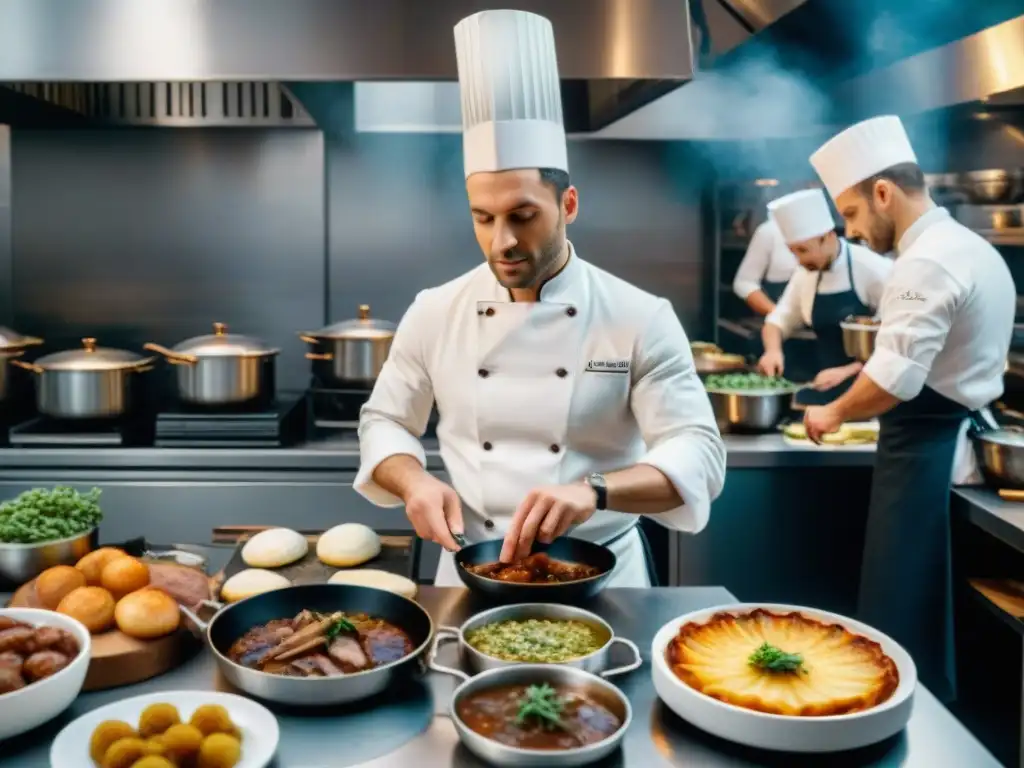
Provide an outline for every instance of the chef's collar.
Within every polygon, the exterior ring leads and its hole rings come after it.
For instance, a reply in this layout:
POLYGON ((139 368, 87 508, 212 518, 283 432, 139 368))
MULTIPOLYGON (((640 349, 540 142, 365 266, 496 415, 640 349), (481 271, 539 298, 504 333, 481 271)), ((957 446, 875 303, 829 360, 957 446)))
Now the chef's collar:
POLYGON ((901 255, 909 249, 923 232, 932 225, 949 218, 950 215, 947 209, 943 207, 935 207, 922 215, 908 228, 901 238, 896 247, 897 255, 901 255))
MULTIPOLYGON (((561 270, 542 284, 538 292, 538 301, 555 303, 574 304, 578 302, 580 294, 581 270, 581 263, 571 242, 567 241, 569 252, 568 258, 561 270)), ((505 300, 512 302, 511 292, 502 288, 501 292, 505 300)))
POLYGON ((823 271, 827 271, 831 272, 834 268, 842 264, 843 261, 847 254, 848 248, 845 240, 843 237, 837 236, 837 243, 838 251, 834 259, 827 265, 823 271))

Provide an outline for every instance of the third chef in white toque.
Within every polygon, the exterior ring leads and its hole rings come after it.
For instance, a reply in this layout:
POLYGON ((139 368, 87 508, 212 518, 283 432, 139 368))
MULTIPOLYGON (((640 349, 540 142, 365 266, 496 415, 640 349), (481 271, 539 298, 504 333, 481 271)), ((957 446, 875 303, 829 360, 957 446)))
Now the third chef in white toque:
POLYGON ((1012 277, 1001 255, 983 238, 964 227, 931 200, 910 142, 899 117, 885 116, 858 123, 824 144, 810 159, 845 220, 849 237, 863 237, 876 253, 897 249, 897 257, 879 308, 881 323, 874 352, 849 391, 827 406, 807 409, 804 421, 813 440, 847 422, 879 416, 881 428, 873 479, 859 599, 859 618, 892 635, 913 654, 923 681, 940 697, 949 698, 955 691, 952 655, 949 494, 951 483, 969 481, 976 470, 967 437, 969 425, 986 423, 985 407, 1000 396, 1015 312, 1016 293, 1012 277))
POLYGON ((484 11, 464 19, 454 28, 463 116, 466 185, 475 233, 486 262, 451 282, 420 292, 399 325, 389 356, 360 419, 361 464, 355 488, 379 506, 403 505, 418 535, 445 546, 435 583, 444 586, 460 585, 451 551, 459 547, 451 532, 464 533, 469 542, 503 538, 502 560, 524 557, 534 543, 567 534, 608 545, 619 561, 608 585, 642 587, 652 582, 638 522, 642 514, 679 531, 697 532, 706 525, 711 503, 724 484, 725 452, 706 393, 696 373, 685 334, 669 301, 649 294, 583 261, 564 233, 577 216, 580 196, 570 184, 553 31, 545 18, 522 11, 484 11), (438 439, 453 488, 426 472, 421 441, 434 400, 439 411, 438 439))
POLYGON ((801 327, 809 327, 815 334, 816 374, 812 389, 799 392, 795 399, 801 406, 831 402, 846 390, 862 366, 845 351, 840 323, 849 316, 873 316, 880 302, 884 286, 892 267, 892 261, 862 246, 850 243, 836 234, 833 216, 824 193, 819 188, 795 192, 772 201, 768 206, 769 214, 800 265, 786 287, 774 310, 767 317, 761 333, 765 351, 759 363, 761 370, 770 375, 784 375, 783 342, 801 327))
POLYGON ((788 282, 797 268, 797 260, 787 246, 775 221, 770 217, 755 229, 743 258, 735 274, 732 286, 734 293, 759 315, 766 316, 773 310, 788 282))

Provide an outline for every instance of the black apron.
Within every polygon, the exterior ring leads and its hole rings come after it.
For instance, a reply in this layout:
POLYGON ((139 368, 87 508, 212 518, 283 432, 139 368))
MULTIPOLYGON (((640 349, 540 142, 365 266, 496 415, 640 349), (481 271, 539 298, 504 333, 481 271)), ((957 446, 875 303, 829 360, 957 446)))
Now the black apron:
POLYGON ((976 414, 926 386, 915 399, 901 403, 880 418, 880 432, 872 485, 859 591, 858 613, 861 620, 891 636, 908 650, 917 665, 919 678, 940 700, 949 701, 955 694, 955 671, 953 660, 952 587, 949 508, 952 471, 957 441, 963 420, 976 414))
MULTIPOLYGON (((869 315, 873 312, 861 301, 856 292, 852 267, 852 256, 847 241, 840 239, 840 257, 845 250, 850 290, 827 294, 818 293, 823 273, 818 273, 811 315, 811 328, 816 335, 815 350, 817 371, 848 365, 855 360, 845 352, 840 323, 852 315, 869 315)), ((855 377, 850 377, 838 386, 825 391, 803 390, 794 397, 794 401, 802 406, 827 404, 835 400, 851 386, 855 377)))

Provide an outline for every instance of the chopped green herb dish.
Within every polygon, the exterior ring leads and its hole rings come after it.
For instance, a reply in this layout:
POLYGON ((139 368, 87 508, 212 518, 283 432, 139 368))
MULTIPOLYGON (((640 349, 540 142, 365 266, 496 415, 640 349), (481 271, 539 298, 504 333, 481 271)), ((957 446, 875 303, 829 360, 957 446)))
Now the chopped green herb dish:
POLYGON ((14 499, 0 504, 0 543, 33 544, 73 537, 86 532, 98 525, 103 517, 98 501, 101 492, 96 487, 84 495, 69 487, 57 487, 52 490, 36 489, 24 492, 14 499))
POLYGON ((751 665, 770 672, 797 672, 803 670, 803 657, 799 654, 788 653, 770 644, 765 642, 752 653, 748 660, 751 665))
POLYGON ((716 374, 707 376, 705 380, 705 386, 707 390, 737 390, 741 391, 752 390, 786 390, 796 387, 793 383, 780 376, 767 376, 752 372, 736 372, 738 373, 716 374))
POLYGON ((488 624, 468 632, 466 638, 469 645, 486 655, 507 661, 534 663, 559 663, 586 656, 599 650, 607 640, 597 628, 587 623, 571 620, 528 619, 524 620, 509 620, 488 624))

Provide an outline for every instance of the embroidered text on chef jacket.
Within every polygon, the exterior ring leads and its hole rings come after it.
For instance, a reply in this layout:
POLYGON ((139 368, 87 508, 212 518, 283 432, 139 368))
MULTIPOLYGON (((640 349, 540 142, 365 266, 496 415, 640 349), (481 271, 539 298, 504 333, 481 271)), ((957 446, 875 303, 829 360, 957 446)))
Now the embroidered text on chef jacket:
POLYGON ((739 298, 746 300, 749 295, 762 288, 762 281, 778 283, 785 283, 793 274, 798 265, 798 261, 788 247, 774 222, 769 218, 756 228, 733 281, 733 291, 739 298))
POLYGON ((803 326, 810 326, 815 294, 833 294, 850 290, 849 271, 847 267, 847 258, 851 258, 854 278, 854 288, 860 301, 869 307, 878 307, 881 302, 885 286, 893 267, 893 262, 863 246, 847 243, 829 269, 817 272, 798 266, 775 308, 766 318, 766 322, 780 328, 784 337, 788 337, 803 326))

